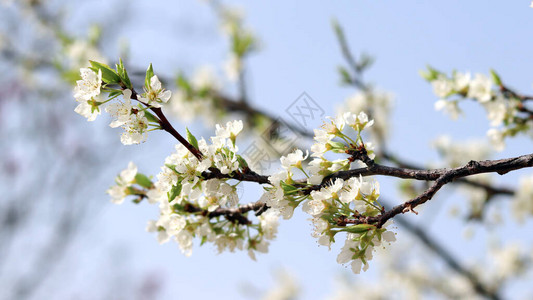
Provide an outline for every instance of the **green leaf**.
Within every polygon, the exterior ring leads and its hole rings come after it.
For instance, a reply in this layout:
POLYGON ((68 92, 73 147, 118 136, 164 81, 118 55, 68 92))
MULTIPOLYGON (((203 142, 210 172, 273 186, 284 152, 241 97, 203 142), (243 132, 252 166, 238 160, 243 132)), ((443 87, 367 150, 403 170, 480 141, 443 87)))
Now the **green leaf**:
POLYGON ((168 194, 169 202, 173 200, 178 196, 180 195, 182 189, 182 185, 181 182, 178 182, 177 185, 173 186, 171 190, 168 194))
POLYGON ((146 72, 145 83, 145 87, 148 89, 150 86, 150 82, 151 78, 155 75, 154 74, 152 65, 151 62, 146 72))
POLYGON ((237 160, 239 163, 240 168, 249 168, 248 164, 244 158, 240 155, 237 155, 237 160))
POLYGON ((123 62, 120 57, 119 60, 119 64, 116 64, 116 68, 117 72, 120 77, 121 81, 127 89, 132 89, 132 85, 126 70, 124 66, 123 62))
POLYGON ((357 225, 346 227, 343 231, 349 232, 352 233, 360 234, 368 232, 368 231, 377 228, 373 225, 367 224, 357 224, 357 225))
POLYGON ((349 84, 353 81, 352 80, 351 76, 346 68, 342 66, 338 66, 338 71, 341 77, 341 84, 349 84))
POLYGON ((496 70, 491 69, 490 71, 493 82, 497 85, 500 86, 502 85, 502 82, 500 76, 494 71, 496 70))
POLYGON ((328 143, 332 146, 332 150, 337 153, 344 153, 346 149, 347 148, 345 144, 340 142, 331 141, 328 143))
POLYGON ((336 35, 339 40, 342 39, 344 39, 344 36, 343 31, 338 22, 336 19, 332 19, 332 26, 336 35))
POLYGON ((363 71, 371 66, 374 62, 374 58, 371 56, 365 53, 362 53, 360 56, 358 64, 358 68, 362 71, 363 71))
POLYGON ((428 81, 432 81, 438 78, 441 73, 437 70, 428 65, 427 66, 427 71, 419 71, 420 76, 427 80, 428 81))
POLYGON ((159 123, 159 119, 151 113, 149 111, 145 110, 144 113, 145 113, 145 117, 147 118, 149 122, 155 123, 159 123))
POLYGON ((135 182, 141 186, 148 189, 152 187, 152 183, 150 179, 145 175, 141 173, 137 173, 135 177, 135 182))
POLYGON ((200 149, 198 147, 198 142, 194 135, 190 132, 188 128, 186 128, 187 138, 187 139, 191 145, 193 145, 196 149, 200 149))
POLYGON ((98 70, 101 70, 102 74, 102 79, 105 83, 110 84, 116 84, 120 83, 120 78, 118 74, 112 69, 108 66, 104 64, 94 61, 89 61, 92 67, 91 68, 93 71, 98 72, 98 70))
POLYGON ((291 192, 297 190, 297 188, 295 186, 291 185, 288 184, 283 181, 280 181, 280 184, 282 188, 284 191, 285 192, 291 192))
POLYGON ((177 86, 187 93, 189 97, 192 93, 192 88, 184 74, 180 73, 177 78, 176 81, 177 86))

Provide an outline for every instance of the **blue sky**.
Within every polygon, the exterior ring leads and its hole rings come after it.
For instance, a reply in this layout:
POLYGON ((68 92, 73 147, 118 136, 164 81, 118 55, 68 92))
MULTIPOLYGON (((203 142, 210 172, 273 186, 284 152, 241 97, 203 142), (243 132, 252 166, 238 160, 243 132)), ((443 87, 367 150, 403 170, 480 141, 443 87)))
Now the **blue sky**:
MULTIPOLYGON (((365 76, 371 82, 396 96, 390 147, 403 157, 422 164, 438 158, 428 144, 439 134, 449 134, 455 139, 483 138, 488 126, 483 109, 474 105, 465 105, 466 117, 454 122, 433 108, 436 99, 429 86, 417 73, 428 64, 447 72, 454 70, 488 73, 490 68, 497 70, 505 82, 525 93, 532 93, 533 71, 531 58, 533 19, 529 1, 455 1, 273 1, 227 2, 242 7, 246 14, 246 22, 258 35, 262 43, 262 50, 248 60, 250 97, 257 105, 273 114, 282 115, 287 105, 305 91, 325 109, 327 115, 334 114, 336 105, 353 93, 353 89, 340 87, 336 66, 344 63, 330 25, 333 17, 344 27, 349 44, 356 53, 363 51, 375 57, 376 63, 365 76)), ((137 205, 126 203, 120 206, 107 205, 97 222, 87 227, 87 237, 78 246, 83 258, 80 262, 89 271, 92 259, 115 251, 109 266, 124 264, 135 274, 150 272, 161 273, 164 278, 164 295, 182 299, 216 297, 220 299, 240 299, 239 286, 247 282, 263 289, 272 285, 272 271, 283 266, 293 273, 304 289, 306 299, 319 299, 331 292, 333 279, 346 270, 335 262, 338 249, 319 248, 310 234, 311 226, 299 209, 292 220, 281 222, 279 237, 271 246, 270 254, 258 256, 258 262, 253 262, 243 253, 215 255, 211 246, 195 247, 191 258, 181 255, 176 244, 158 245, 154 236, 143 231, 147 220, 156 217, 157 208, 145 204, 137 205)), ((174 75, 180 68, 190 72, 198 65, 222 63, 226 56, 225 43, 219 38, 214 15, 201 1, 140 1, 133 4, 120 34, 121 38, 129 42, 132 65, 143 68, 152 61, 157 74, 174 75)), ((109 147, 116 147, 122 161, 117 163, 117 173, 132 159, 147 173, 156 174, 165 157, 172 151, 173 141, 161 133, 153 133, 146 144, 136 147, 124 147, 118 141, 109 147)), ((446 219, 446 204, 423 210, 437 215, 431 232, 439 233, 446 232, 446 241, 462 244, 460 222, 454 221, 444 229, 441 222, 446 219)), ((93 5, 107 6, 106 1, 89 1, 76 9, 70 20, 82 30, 88 23, 99 20, 77 18, 93 5)), ((532 144, 529 139, 519 138, 496 158, 526 153, 532 144)), ((485 235, 479 234, 468 247, 476 250, 485 244, 485 235)), ((382 192, 390 200, 396 195, 392 184, 387 184, 382 192)), ((257 199, 259 191, 252 186, 244 194, 246 199, 257 199)), ((194 123, 193 128, 208 135, 215 130, 194 123)), ((107 47, 108 54, 117 56, 118 42, 107 47)), ((108 201, 103 193, 107 187, 99 187, 102 196, 93 201, 108 201)), ((72 279, 83 287, 83 274, 72 279)), ((452 197, 442 197, 443 201, 458 201, 452 197)), ((465 255, 474 257, 478 254, 473 250, 465 255)), ((502 179, 512 184, 514 176, 502 179)), ((422 213, 414 221, 426 218, 422 213)), ((371 271, 365 276, 376 275, 371 271)))

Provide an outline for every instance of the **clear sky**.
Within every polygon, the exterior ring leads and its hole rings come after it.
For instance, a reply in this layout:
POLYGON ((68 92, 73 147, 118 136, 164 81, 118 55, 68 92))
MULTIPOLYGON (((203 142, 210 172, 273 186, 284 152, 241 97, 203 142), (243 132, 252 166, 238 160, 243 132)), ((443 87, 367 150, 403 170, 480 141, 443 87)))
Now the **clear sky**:
MULTIPOLYGON (((262 50, 248 60, 250 97, 258 107, 283 117, 288 104, 305 91, 330 115, 334 114, 336 106, 353 93, 353 89, 340 87, 336 67, 343 61, 330 24, 335 17, 344 28, 349 43, 355 52, 363 51, 374 56, 377 61, 365 77, 384 90, 395 94, 390 147, 401 156, 421 164, 438 159, 429 143, 439 134, 449 134, 456 140, 484 137, 489 125, 482 108, 472 105, 465 106, 466 117, 454 122, 433 108, 436 99, 429 85, 417 73, 428 64, 447 72, 454 70, 488 73, 490 68, 497 70, 505 82, 525 93, 532 93, 533 67, 531 58, 533 19, 529 1, 361 1, 230 1, 245 10, 247 23, 262 41, 262 50)), ((144 231, 147 220, 156 217, 157 207, 145 204, 137 205, 126 203, 120 206, 107 205, 97 220, 88 226, 86 236, 76 245, 82 270, 90 270, 93 258, 108 257, 109 248, 115 252, 109 260, 110 268, 121 267, 131 270, 132 278, 147 272, 164 281, 164 295, 176 299, 204 298, 237 299, 243 297, 239 287, 249 282, 261 290, 272 286, 272 273, 279 267, 285 267, 302 284, 304 299, 321 299, 332 290, 335 277, 347 271, 335 262, 338 246, 330 252, 324 247, 319 248, 310 234, 313 228, 299 208, 292 220, 282 221, 277 240, 271 244, 270 253, 258 256, 258 262, 251 261, 245 253, 215 255, 215 250, 208 245, 194 248, 192 257, 184 257, 174 242, 159 247, 154 236, 144 231)), ((216 29, 216 20, 208 7, 199 1, 139 1, 132 4, 119 36, 130 43, 132 65, 143 68, 151 61, 157 73, 172 75, 183 69, 190 72, 197 66, 208 64, 220 65, 227 54, 225 46, 216 29)), ((116 173, 126 166, 129 159, 135 161, 143 172, 156 174, 165 157, 173 150, 173 141, 161 133, 153 133, 145 145, 125 147, 117 141, 108 147, 115 147, 122 158, 116 165, 116 173)), ((428 220, 424 213, 436 214, 436 220, 431 230, 454 251, 460 251, 455 243, 465 243, 461 238, 462 227, 455 221, 443 226, 448 203, 422 211, 413 221, 428 220)), ((92 6, 111 7, 104 1, 88 1, 75 9, 71 21, 82 31, 90 21, 98 21, 98 17, 80 19, 92 6)), ((495 155, 501 158, 528 152, 532 145, 530 140, 521 138, 511 143, 506 151, 495 155)), ((88 271, 72 277, 74 286, 91 285, 100 276, 88 271)), ((467 247, 474 250, 465 256, 475 257, 480 244, 485 245, 485 235, 476 237, 467 247)), ((244 191, 244 200, 256 201, 260 192, 252 186, 244 191)), ((386 184, 381 193, 389 199, 395 198, 394 184, 386 184)), ((208 136, 215 130, 193 123, 193 129, 208 136)), ((108 46, 108 55, 117 55, 118 40, 108 46)), ((108 186, 98 186, 102 196, 91 201, 109 201, 103 193, 108 186)), ((453 201, 452 197, 441 197, 442 201, 453 201)), ((360 277, 372 276, 372 270, 360 277)), ((503 180, 513 183, 513 176, 503 180)), ((110 186, 113 181, 112 175, 108 174, 110 186)))

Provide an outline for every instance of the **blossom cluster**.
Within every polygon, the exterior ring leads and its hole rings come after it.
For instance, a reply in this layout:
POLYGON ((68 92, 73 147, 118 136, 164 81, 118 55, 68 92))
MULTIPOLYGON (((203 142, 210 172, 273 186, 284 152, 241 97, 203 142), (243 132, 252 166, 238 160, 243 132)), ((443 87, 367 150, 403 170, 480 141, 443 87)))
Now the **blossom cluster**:
MULTIPOLYGON (((198 139, 187 129, 187 142, 183 141, 175 147, 175 152, 165 159, 164 165, 154 181, 145 175, 137 172, 137 168, 132 162, 116 179, 116 185, 108 190, 113 203, 121 204, 126 197, 133 197, 134 202, 146 201, 159 206, 159 218, 148 223, 147 231, 158 232, 158 240, 161 244, 174 238, 185 255, 192 254, 193 239, 198 238, 202 244, 207 242, 215 244, 219 252, 225 251, 246 250, 254 260, 256 252, 267 252, 270 240, 275 238, 280 217, 291 219, 295 208, 301 205, 303 211, 311 216, 314 229, 313 235, 320 245, 331 246, 337 233, 344 232, 347 236, 346 245, 339 255, 338 261, 343 264, 351 262, 352 270, 357 273, 367 268, 375 247, 394 240, 394 234, 383 226, 369 224, 368 220, 382 213, 384 209, 378 202, 379 194, 379 182, 362 178, 328 178, 340 171, 372 165, 374 156, 373 144, 363 142, 363 133, 373 126, 374 122, 363 112, 358 113, 346 112, 328 120, 320 129, 315 129, 314 143, 311 147, 311 155, 298 149, 280 158, 282 170, 268 177, 269 185, 257 205, 264 206, 265 210, 259 211, 255 208, 241 209, 237 188, 245 174, 252 172, 244 159, 238 154, 237 137, 243 130, 243 121, 232 121, 222 125, 217 124, 215 134, 210 140, 198 139), (253 210, 257 217, 256 223, 249 220, 248 213, 253 210), (335 155, 345 157, 332 160, 335 155)), ((145 140, 149 126, 160 129, 171 127, 161 111, 162 105, 171 99, 171 92, 163 88, 151 65, 146 72, 144 93, 137 95, 121 62, 115 70, 96 62, 91 62, 92 67, 81 69, 82 79, 76 82, 75 97, 80 104, 76 111, 93 121, 103 108, 112 118, 111 127, 125 128, 120 141, 125 144, 134 144, 145 140), (108 94, 108 99, 101 99, 103 92, 108 94), (139 102, 136 106, 131 101, 139 102)), ((212 81, 205 79, 194 82, 195 86, 209 92, 212 81)), ((181 87, 187 94, 191 88, 186 81, 181 81, 181 87)))
POLYGON ((132 104, 132 97, 133 93, 129 79, 122 63, 118 64, 116 71, 103 64, 95 62, 91 62, 93 68, 80 68, 81 80, 76 81, 76 86, 74 90, 74 96, 79 105, 75 108, 75 112, 85 117, 90 121, 94 121, 101 113, 102 107, 113 119, 109 127, 122 127, 124 130, 121 137, 121 142, 126 145, 137 144, 146 141, 148 131, 150 126, 157 128, 159 125, 156 118, 148 111, 151 108, 157 108, 161 107, 161 103, 167 103, 171 96, 171 92, 162 88, 161 83, 156 75, 154 75, 151 64, 147 71, 144 92, 137 100, 140 102, 136 105, 132 104), (121 86, 120 90, 111 87, 113 84, 121 86), (108 92, 108 98, 105 100, 102 92, 108 92), (122 96, 121 101, 117 96, 122 96))
POLYGON ((282 217, 288 219, 292 217, 295 208, 301 204, 302 210, 311 216, 314 229, 313 236, 318 239, 319 244, 329 247, 335 240, 335 235, 340 232, 348 233, 345 247, 339 256, 338 262, 343 264, 350 262, 355 273, 359 273, 363 264, 367 267, 374 247, 379 245, 383 240, 389 242, 394 241, 394 234, 383 227, 378 229, 375 225, 364 224, 365 218, 376 216, 384 209, 377 201, 379 194, 379 182, 366 180, 362 177, 346 179, 324 180, 327 176, 339 171, 351 169, 352 165, 363 166, 374 158, 373 151, 370 143, 363 143, 362 132, 373 125, 373 120, 369 120, 367 115, 363 112, 356 114, 348 112, 331 119, 323 125, 321 129, 315 129, 314 139, 316 143, 311 147, 311 161, 305 169, 301 166, 308 156, 298 149, 286 156, 280 158, 282 170, 268 178, 273 187, 268 188, 261 199, 272 209, 279 210, 282 217), (328 156, 328 152, 349 154, 348 158, 331 161, 328 156), (303 180, 295 179, 295 173, 301 173, 307 177, 303 180), (350 221, 355 221, 358 225, 349 225, 350 221), (352 138, 348 128, 356 137, 352 138))
POLYGON ((482 105, 486 111, 487 117, 489 119, 491 128, 487 131, 487 135, 493 146, 496 150, 500 151, 505 148, 504 138, 508 136, 513 136, 520 132, 531 132, 533 128, 533 120, 530 120, 529 116, 524 117, 520 115, 520 108, 523 104, 517 96, 502 89, 501 78, 493 71, 491 71, 491 77, 478 73, 473 76, 469 73, 454 72, 449 76, 428 66, 428 72, 422 72, 422 76, 432 84, 434 94, 440 99, 435 103, 435 109, 445 111, 453 119, 457 119, 462 112, 459 106, 459 102, 465 99, 473 99, 482 105))
MULTIPOLYGON (((198 140, 189 133, 189 140, 203 155, 200 159, 193 155, 187 148, 180 144, 175 147, 176 151, 166 158, 165 163, 157 177, 156 181, 143 191, 138 193, 150 203, 159 205, 160 214, 158 219, 149 222, 147 230, 158 233, 158 241, 163 244, 171 239, 176 241, 184 254, 188 255, 192 254, 193 238, 199 238, 202 243, 209 242, 215 244, 219 253, 224 251, 247 250, 250 256, 255 260, 255 252, 265 253, 268 249, 269 241, 276 237, 278 222, 278 213, 271 209, 258 216, 258 224, 241 223, 226 219, 222 216, 214 216, 210 215, 220 208, 238 208, 239 202, 237 187, 239 183, 232 179, 224 177, 206 179, 206 174, 215 169, 223 175, 233 174, 243 170, 242 159, 237 153, 236 138, 243 129, 243 121, 232 121, 223 126, 217 124, 215 136, 211 137, 211 144, 203 139, 198 140), (250 230, 255 230, 256 234, 252 235, 250 230)), ((124 197, 132 194, 116 192, 127 190, 122 173, 117 180, 117 186, 112 187, 109 191, 113 198, 115 203, 120 203, 124 200, 116 200, 120 196, 124 197)), ((127 170, 122 172, 128 174, 127 170)))

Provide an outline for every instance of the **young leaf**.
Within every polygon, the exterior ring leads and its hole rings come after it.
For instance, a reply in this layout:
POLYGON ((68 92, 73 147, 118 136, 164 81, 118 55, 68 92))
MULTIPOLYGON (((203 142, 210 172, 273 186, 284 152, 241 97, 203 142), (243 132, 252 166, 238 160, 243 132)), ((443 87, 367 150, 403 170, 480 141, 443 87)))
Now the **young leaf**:
POLYGON ((441 73, 437 70, 428 65, 427 67, 427 71, 422 71, 424 70, 419 71, 420 76, 427 80, 428 81, 432 81, 438 78, 438 77, 441 73))
POLYGON ((497 85, 500 86, 502 85, 502 82, 500 76, 494 71, 496 70, 491 69, 490 71, 493 82, 497 85))
POLYGON ((346 68, 342 66, 340 66, 339 65, 338 70, 341 76, 341 84, 349 84, 353 81, 352 80, 351 76, 346 68))
POLYGON ((149 111, 145 110, 144 113, 145 113, 145 117, 147 118, 149 122, 155 123, 159 123, 160 120, 155 116, 151 113, 149 111))
POLYGON ((197 140, 194 135, 190 132, 188 128, 186 128, 187 138, 187 139, 191 145, 193 145, 197 150, 198 148, 198 144, 197 140))
POLYGON ((249 167, 246 161, 241 155, 237 155, 237 161, 239 162, 239 166, 244 169, 249 167))
POLYGON ((283 190, 287 193, 297 190, 298 188, 292 185, 290 185, 284 182, 285 181, 280 181, 280 184, 283 190))
POLYGON ((179 182, 174 186, 173 186, 171 190, 168 194, 169 199, 169 203, 171 201, 178 196, 181 192, 182 186, 181 182, 179 182))
POLYGON ((151 78, 155 75, 154 74, 152 65, 151 62, 146 72, 145 82, 145 86, 146 88, 150 87, 150 82, 151 78))
POLYGON ((132 87, 132 85, 126 70, 122 61, 120 57, 119 60, 119 64, 116 64, 116 68, 118 75, 119 75, 122 82, 126 87, 126 88, 131 89, 132 87))
POLYGON ((91 69, 96 72, 98 72, 98 70, 101 70, 102 74, 102 79, 105 83, 110 84, 117 84, 120 82, 120 78, 118 74, 112 69, 108 66, 104 64, 96 62, 97 61, 90 61, 91 67, 92 65, 91 69))
POLYGON ((327 142, 332 146, 332 150, 336 150, 344 152, 346 148, 346 145, 340 142, 332 141, 327 142))
POLYGON ((152 187, 152 183, 150 179, 145 175, 141 173, 137 173, 135 177, 135 182, 141 186, 148 189, 152 187))
POLYGON ((187 79, 184 75, 180 73, 177 78, 177 86, 185 92, 188 96, 192 95, 192 88, 187 79))
POLYGON ((343 231, 345 231, 358 234, 365 233, 372 229, 376 228, 375 227, 374 225, 366 224, 357 224, 357 225, 345 227, 347 228, 343 231))

